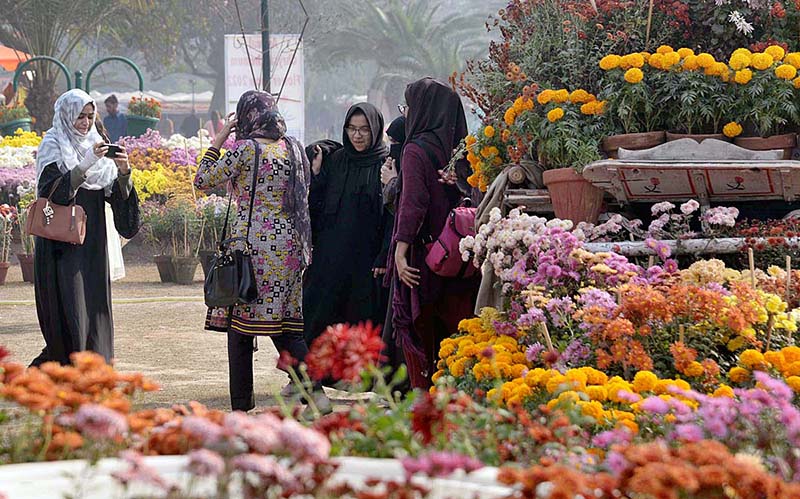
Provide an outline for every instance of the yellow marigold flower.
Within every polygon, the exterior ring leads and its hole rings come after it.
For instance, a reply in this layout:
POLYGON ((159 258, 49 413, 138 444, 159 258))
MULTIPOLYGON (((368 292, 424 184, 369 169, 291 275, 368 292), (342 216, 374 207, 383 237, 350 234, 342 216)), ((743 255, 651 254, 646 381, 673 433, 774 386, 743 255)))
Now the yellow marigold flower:
POLYGON ((511 135, 511 131, 507 129, 506 129, 502 131, 501 136, 501 140, 504 142, 508 142, 510 139, 511 135))
POLYGON ((742 53, 736 53, 731 56, 729 61, 729 65, 733 70, 738 71, 745 68, 749 67, 751 62, 750 57, 742 53))
POLYGON ((684 371, 684 375, 691 377, 698 377, 704 374, 704 370, 702 364, 696 361, 693 361, 688 365, 684 371))
POLYGON ((477 142, 477 138, 471 134, 466 137, 465 142, 467 146, 470 146, 476 143, 477 142))
POLYGON ((713 392, 712 397, 726 397, 733 398, 734 394, 733 390, 729 385, 722 384, 713 392))
POLYGON ((706 69, 712 66, 716 61, 712 55, 708 53, 702 53, 697 56, 697 62, 700 68, 706 69))
POLYGON ((704 73, 709 76, 722 76, 729 69, 727 65, 723 63, 719 62, 714 62, 713 64, 705 69, 704 73))
POLYGON ((591 400, 596 400, 601 402, 606 401, 608 397, 608 393, 607 389, 603 386, 595 385, 590 385, 585 388, 585 393, 589 396, 591 400))
POLYGON ((432 378, 431 378, 433 383, 436 383, 439 378, 444 375, 444 371, 440 370, 439 370, 433 374, 432 378))
POLYGON ((513 108, 510 108, 505 112, 504 117, 504 121, 508 126, 512 126, 514 123, 516 119, 516 113, 513 108))
POLYGON ((624 56, 622 59, 621 65, 625 66, 628 68, 640 68, 644 66, 645 62, 644 57, 639 53, 634 53, 624 56))
POLYGON ((775 61, 782 61, 785 55, 785 50, 781 47, 777 45, 771 45, 764 50, 764 52, 770 55, 775 61))
POLYGON ((787 363, 792 363, 800 361, 800 347, 796 346, 788 346, 781 349, 781 353, 782 353, 787 363))
POLYGON ((582 387, 586 386, 588 379, 588 375, 579 369, 571 369, 566 371, 564 375, 567 379, 576 383, 575 386, 582 387))
POLYGON ((455 352, 455 346, 451 344, 445 344, 443 343, 439 351, 439 357, 441 358, 445 358, 450 356, 451 355, 455 352))
POLYGON ((480 155, 483 157, 488 159, 492 155, 490 147, 486 146, 484 146, 480 151, 480 155))
POLYGON ((552 101, 558 103, 564 103, 568 101, 570 96, 568 90, 564 89, 560 89, 555 92, 553 96, 552 101))
POLYGON ((624 79, 629 83, 634 84, 638 83, 642 81, 644 75, 641 69, 635 68, 631 68, 625 72, 624 79))
POLYGON ((731 381, 735 383, 742 383, 746 381, 750 378, 750 371, 741 367, 735 366, 729 371, 728 376, 731 381))
POLYGON ((753 55, 751 65, 756 69, 761 70, 765 70, 769 68, 774 63, 774 59, 770 54, 766 53, 758 53, 753 55))
POLYGON ((648 60, 648 64, 652 67, 658 69, 664 69, 664 55, 659 53, 655 53, 650 56, 648 60))
POLYGON ((540 92, 537 97, 538 104, 544 105, 550 102, 553 98, 555 92, 550 89, 545 89, 540 92))
POLYGON ((620 65, 622 58, 618 55, 612 54, 604 57, 600 60, 599 64, 600 68, 606 71, 610 70, 615 69, 620 65))
POLYGON ((682 390, 687 391, 691 389, 691 385, 686 381, 681 379, 676 379, 678 380, 671 380, 671 383, 675 386, 682 390))
POLYGON ((638 434, 639 430, 639 426, 636 422, 632 420, 625 419, 623 420, 619 420, 616 426, 617 428, 624 427, 628 428, 633 434, 638 434))
POLYGON ((638 371, 634 377, 633 384, 633 388, 639 393, 652 391, 655 387, 658 380, 657 376, 650 371, 638 371))
POLYGON ((750 82, 752 78, 753 74, 750 69, 745 68, 745 69, 740 70, 735 73, 734 81, 740 85, 744 85, 750 82))
POLYGON ((690 55, 685 58, 682 65, 683 69, 689 71, 693 71, 699 69, 698 59, 696 55, 690 55))
POLYGON ((493 126, 489 125, 484 128, 484 135, 489 138, 493 138, 495 135, 495 129, 493 126))
POLYGON ((670 52, 663 55, 663 69, 668 69, 678 64, 681 60, 680 55, 676 52, 670 52))
POLYGON ((648 62, 651 55, 649 52, 643 51, 639 53, 641 54, 645 62, 648 62))
POLYGON ((766 361, 775 368, 780 371, 784 371, 785 365, 785 360, 782 353, 779 351, 768 351, 764 353, 764 357, 766 361))
POLYGON ((749 49, 745 48, 737 48, 737 49, 733 51, 732 55, 740 54, 744 54, 745 55, 749 58, 753 55, 751 51, 749 49))
POLYGON ((690 56, 694 56, 694 51, 691 49, 685 47, 677 49, 677 52, 681 58, 681 59, 685 59, 690 56))
POLYGON ((797 75, 797 69, 793 65, 787 64, 782 64, 775 69, 775 75, 779 78, 785 80, 790 80, 794 79, 797 75))
POLYGON ((603 419, 604 411, 603 407, 601 403, 597 401, 591 401, 587 402, 579 402, 578 404, 581 409, 582 413, 595 419, 599 424, 603 419))
POLYGON ((562 385, 570 383, 563 375, 558 374, 551 377, 546 381, 546 388, 549 393, 555 393, 562 385))
POLYGON ((796 392, 800 392, 800 376, 791 376, 785 379, 786 383, 792 390, 796 392))
POLYGON ((564 114, 564 110, 562 108, 558 107, 553 109, 547 113, 547 118, 549 122, 553 123, 563 118, 564 114))
POLYGON ((581 105, 580 110, 582 114, 587 115, 594 115, 597 108, 597 101, 592 101, 581 105))
POLYGON ((674 52, 674 49, 670 46, 666 45, 662 45, 657 48, 656 52, 660 54, 666 54, 674 52))
POLYGON ((738 136, 743 132, 742 126, 735 122, 728 122, 723 128, 723 133, 726 137, 733 138, 738 136))
POLYGON ((798 69, 800 69, 800 52, 793 52, 786 55, 784 59, 784 62, 793 66, 798 69))
POLYGON ((569 100, 574 104, 582 104, 590 102, 595 100, 595 97, 584 89, 575 89, 570 95, 569 100))
POLYGON ((756 350, 752 349, 747 349, 740 354, 739 359, 742 365, 750 369, 752 369, 763 365, 765 361, 764 355, 760 352, 756 350))
POLYGON ((604 372, 589 366, 584 367, 580 368, 587 376, 587 380, 588 384, 593 385, 605 385, 608 381, 608 376, 604 372))
POLYGON ((489 151, 492 156, 496 156, 499 155, 499 151, 497 147, 493 146, 491 146, 490 148, 489 146, 489 151))

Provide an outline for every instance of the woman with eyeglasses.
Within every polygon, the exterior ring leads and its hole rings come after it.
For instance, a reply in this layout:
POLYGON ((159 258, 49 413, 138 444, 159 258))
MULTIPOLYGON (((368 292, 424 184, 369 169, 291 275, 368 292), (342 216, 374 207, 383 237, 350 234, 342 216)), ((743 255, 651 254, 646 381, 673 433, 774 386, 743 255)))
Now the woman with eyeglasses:
POLYGON ((380 302, 381 289, 376 286, 376 277, 385 273, 385 254, 381 256, 381 246, 388 221, 382 200, 381 168, 389 152, 384 142, 384 120, 380 111, 369 103, 359 103, 349 109, 343 126, 342 147, 334 150, 315 145, 312 163, 312 181, 309 199, 313 236, 314 260, 307 273, 304 286, 305 334, 309 346, 328 326, 339 323, 356 323, 369 320, 376 324, 382 323, 384 318, 380 302))

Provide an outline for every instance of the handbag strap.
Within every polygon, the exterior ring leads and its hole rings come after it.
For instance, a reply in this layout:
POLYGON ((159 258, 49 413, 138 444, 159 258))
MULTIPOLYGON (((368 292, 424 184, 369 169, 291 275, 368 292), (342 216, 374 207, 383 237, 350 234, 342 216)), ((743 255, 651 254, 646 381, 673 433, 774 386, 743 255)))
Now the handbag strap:
MULTIPOLYGON (((50 191, 47 197, 48 204, 52 202, 52 198, 60 184, 63 178, 63 176, 56 178, 50 191)), ((69 206, 76 204, 76 197, 73 197, 68 205, 69 206)))
MULTIPOLYGON (((249 250, 249 236, 256 189, 258 171, 260 167, 260 151, 258 142, 253 139, 253 143, 255 150, 255 165, 253 169, 253 173, 250 191, 250 201, 248 217, 246 228, 246 237, 244 238, 249 250)), ((231 187, 222 234, 220 241, 220 250, 224 250, 225 244, 235 239, 239 239, 241 238, 227 239, 227 233, 229 221, 229 216, 233 195, 233 190, 231 187)))

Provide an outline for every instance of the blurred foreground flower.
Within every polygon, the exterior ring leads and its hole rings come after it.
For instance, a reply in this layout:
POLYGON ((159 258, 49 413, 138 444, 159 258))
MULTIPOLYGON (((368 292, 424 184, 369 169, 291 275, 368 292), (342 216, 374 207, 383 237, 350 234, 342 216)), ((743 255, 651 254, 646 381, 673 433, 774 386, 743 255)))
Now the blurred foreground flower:
POLYGON ((328 327, 312 344, 309 352, 305 359, 310 377, 318 381, 329 377, 340 381, 357 382, 360 378, 361 372, 371 365, 377 365, 381 358, 381 352, 383 345, 380 335, 380 326, 374 326, 369 321, 355 326, 340 324, 328 327))

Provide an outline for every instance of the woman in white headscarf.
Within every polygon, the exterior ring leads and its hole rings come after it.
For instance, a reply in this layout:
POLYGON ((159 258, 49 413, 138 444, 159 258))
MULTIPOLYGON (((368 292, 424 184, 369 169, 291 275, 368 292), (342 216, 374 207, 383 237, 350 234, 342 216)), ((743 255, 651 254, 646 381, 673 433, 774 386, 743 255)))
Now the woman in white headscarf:
POLYGON ((37 153, 37 191, 39 197, 49 197, 56 204, 67 205, 74 201, 85 210, 87 217, 86 238, 81 246, 37 237, 35 243, 35 292, 38 318, 46 346, 31 365, 39 365, 49 360, 68 364, 70 353, 91 349, 104 356, 108 362, 113 358, 113 331, 105 206, 107 201, 111 206, 116 229, 123 237, 130 238, 139 231, 138 198, 131 182, 128 158, 124 149, 112 159, 104 157, 108 150, 96 128, 96 103, 87 93, 77 89, 62 94, 56 102, 52 128, 47 131, 37 153))

